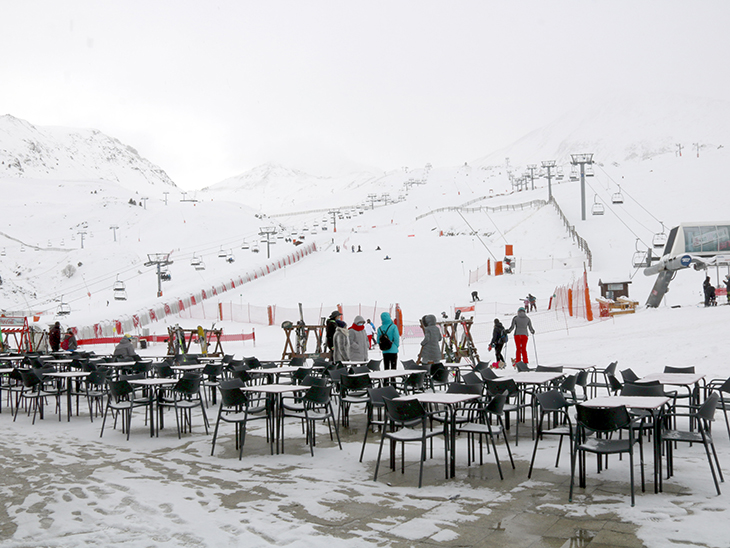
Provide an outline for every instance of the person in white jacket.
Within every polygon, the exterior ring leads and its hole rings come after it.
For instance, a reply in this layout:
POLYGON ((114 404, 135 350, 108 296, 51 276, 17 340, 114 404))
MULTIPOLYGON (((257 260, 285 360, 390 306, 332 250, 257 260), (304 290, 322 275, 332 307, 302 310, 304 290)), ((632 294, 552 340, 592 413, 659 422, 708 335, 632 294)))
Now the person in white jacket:
POLYGON ((369 345, 365 320, 360 315, 356 316, 352 325, 349 329, 348 334, 350 346, 350 352, 349 353, 350 361, 363 362, 367 362, 369 345))
POLYGON ((376 329, 374 325, 370 319, 367 319, 365 326, 365 332, 367 336, 368 342, 368 349, 372 350, 374 337, 376 333, 376 329))

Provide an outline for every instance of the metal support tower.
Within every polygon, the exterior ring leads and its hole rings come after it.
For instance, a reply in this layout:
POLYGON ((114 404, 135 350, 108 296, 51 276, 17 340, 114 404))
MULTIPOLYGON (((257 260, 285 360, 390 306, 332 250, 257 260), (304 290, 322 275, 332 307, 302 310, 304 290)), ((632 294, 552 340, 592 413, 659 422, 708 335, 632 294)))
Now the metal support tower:
POLYGON ((157 266, 157 273, 158 287, 157 296, 160 297, 162 296, 162 287, 161 282, 162 280, 161 275, 163 266, 167 266, 174 263, 169 259, 170 253, 156 253, 154 254, 148 254, 148 261, 143 265, 148 267, 153 266, 157 266))
POLYGON ((554 160, 541 161, 541 166, 547 169, 548 189, 548 199, 550 200, 552 199, 551 182, 552 177, 551 170, 553 168, 556 166, 556 161, 554 160))
POLYGON ((581 154, 571 154, 571 161, 572 165, 580 165, 580 174, 581 196, 581 220, 586 221, 585 194, 585 164, 593 164, 593 153, 583 153, 581 154))
POLYGON ((270 245, 275 242, 271 242, 271 237, 277 233, 276 227, 263 227, 259 229, 259 235, 266 238, 267 250, 267 259, 270 258, 270 245))

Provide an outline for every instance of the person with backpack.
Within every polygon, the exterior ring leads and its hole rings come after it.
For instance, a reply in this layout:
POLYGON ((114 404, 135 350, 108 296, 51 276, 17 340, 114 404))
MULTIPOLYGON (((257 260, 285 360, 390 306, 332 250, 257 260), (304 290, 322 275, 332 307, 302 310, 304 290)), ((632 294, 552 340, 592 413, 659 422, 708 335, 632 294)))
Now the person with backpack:
POLYGON ((519 361, 528 365, 527 347, 528 335, 528 331, 534 335, 535 333, 530 319, 527 315, 525 308, 520 307, 516 316, 513 317, 511 325, 507 332, 508 334, 515 330, 514 340, 516 348, 516 355, 513 364, 519 361))
POLYGON ((56 321, 54 325, 50 330, 48 334, 48 340, 50 345, 53 352, 58 352, 60 348, 61 340, 61 329, 60 322, 56 321))
POLYGON ((385 370, 397 368, 397 361, 400 338, 397 326, 393 322, 389 312, 383 312, 381 315, 381 325, 377 331, 377 340, 383 356, 383 366, 385 370))
POLYGON ((330 315, 326 322, 325 335, 326 335, 325 339, 326 349, 332 353, 334 346, 334 335, 337 328, 337 321, 341 314, 338 310, 334 310, 330 315))
POLYGON ((499 319, 495 318, 494 322, 493 335, 489 347, 490 352, 493 348, 495 351, 495 357, 498 368, 505 368, 505 360, 502 354, 502 350, 508 339, 507 331, 499 319))

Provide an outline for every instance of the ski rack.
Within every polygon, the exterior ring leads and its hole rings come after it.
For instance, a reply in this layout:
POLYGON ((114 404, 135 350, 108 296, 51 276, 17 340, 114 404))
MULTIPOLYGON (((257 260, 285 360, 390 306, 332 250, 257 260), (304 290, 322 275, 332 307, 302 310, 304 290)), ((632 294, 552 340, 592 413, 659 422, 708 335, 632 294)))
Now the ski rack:
POLYGON ((436 323, 442 330, 442 339, 441 352, 446 358, 446 363, 459 363, 462 358, 468 358, 474 364, 479 363, 479 358, 477 349, 471 334, 471 329, 474 321, 473 318, 454 320, 444 320, 436 323))
POLYGON ((289 360, 295 357, 310 358, 322 357, 328 355, 325 346, 325 324, 313 325, 304 325, 300 322, 296 323, 287 322, 287 325, 282 325, 286 338, 282 355, 282 360, 289 360), (314 335, 315 352, 306 352, 309 341, 310 334, 314 335), (294 340, 291 339, 294 334, 294 340))
MULTIPOLYGON (((189 354, 192 343, 198 341, 198 329, 185 329, 179 328, 177 329, 173 326, 168 326, 168 348, 167 353, 170 357, 175 355, 175 340, 178 332, 182 332, 184 340, 181 351, 185 354, 189 354)), ((224 352, 222 348, 221 339, 224 330, 220 329, 204 329, 205 336, 208 346, 208 351, 206 356, 211 357, 220 357, 224 356, 224 352), (210 351, 212 339, 216 339, 212 351, 210 351)))

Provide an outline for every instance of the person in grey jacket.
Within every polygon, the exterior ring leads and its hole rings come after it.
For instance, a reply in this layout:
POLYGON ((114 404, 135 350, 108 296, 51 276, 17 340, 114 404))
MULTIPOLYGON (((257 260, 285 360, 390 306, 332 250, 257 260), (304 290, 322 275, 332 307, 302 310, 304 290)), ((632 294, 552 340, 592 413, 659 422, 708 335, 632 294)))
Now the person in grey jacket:
POLYGON ((131 336, 126 334, 120 341, 115 348, 113 355, 115 357, 127 358, 128 359, 133 360, 138 357, 132 345, 131 336))
POLYGON ((516 356, 513 360, 513 364, 520 361, 526 364, 528 363, 527 349, 528 331, 534 335, 535 332, 530 319, 527 315, 525 308, 520 307, 516 316, 513 317, 511 325, 507 333, 515 332, 514 339, 516 350, 516 356))
POLYGON ((336 327, 333 337, 333 342, 332 363, 339 363, 349 361, 349 341, 348 330, 345 322, 339 319, 335 319, 336 327))
POLYGON ((425 315, 421 320, 421 325, 424 332, 424 337, 421 342, 420 363, 425 364, 437 363, 441 361, 441 355, 440 342, 442 338, 440 330, 436 324, 436 317, 433 315, 425 315))
POLYGON ((362 362, 367 362, 369 345, 368 336, 365 327, 365 321, 363 317, 359 315, 355 317, 353 324, 348 331, 349 341, 349 357, 351 361, 362 362))

